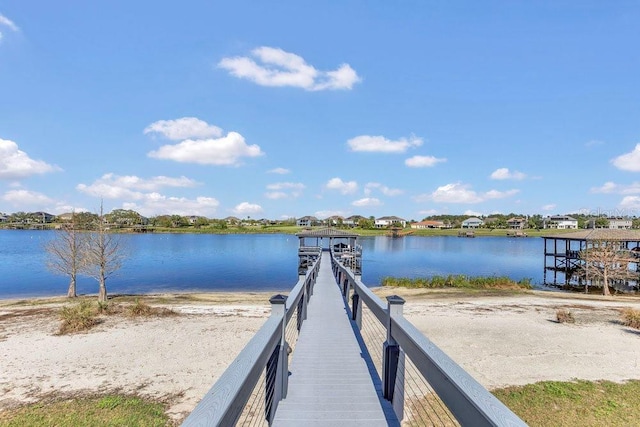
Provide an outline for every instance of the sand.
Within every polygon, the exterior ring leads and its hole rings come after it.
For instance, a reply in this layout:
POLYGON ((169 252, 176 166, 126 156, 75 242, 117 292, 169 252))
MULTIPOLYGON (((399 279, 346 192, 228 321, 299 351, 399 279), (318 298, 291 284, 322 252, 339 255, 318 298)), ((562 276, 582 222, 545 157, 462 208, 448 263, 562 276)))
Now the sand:
MULTIPOLYGON (((203 297, 184 300, 163 297, 156 299, 182 315, 170 317, 132 318, 111 315, 88 333, 57 336, 59 302, 28 306, 9 301, 0 302, 0 411, 27 402, 37 401, 51 395, 73 395, 114 391, 137 394, 167 402, 170 416, 178 422, 188 414, 264 322, 269 313, 268 294, 209 294, 203 297)), ((536 292, 513 296, 468 296, 452 293, 426 294, 418 290, 380 290, 380 294, 399 293, 406 298, 405 316, 481 383, 488 388, 531 383, 542 380, 601 379, 620 381, 640 378, 640 332, 623 326, 619 323, 620 311, 626 307, 640 308, 640 299, 625 297, 602 298, 544 292, 536 292), (576 324, 556 323, 556 310, 566 307, 575 315, 576 324)))

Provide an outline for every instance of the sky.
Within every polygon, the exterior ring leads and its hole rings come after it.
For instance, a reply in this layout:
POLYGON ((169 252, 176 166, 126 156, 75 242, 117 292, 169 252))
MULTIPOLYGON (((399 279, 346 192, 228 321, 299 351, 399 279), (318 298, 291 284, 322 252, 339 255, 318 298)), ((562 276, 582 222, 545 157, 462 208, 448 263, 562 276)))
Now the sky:
POLYGON ((44 211, 54 214, 69 212, 132 209, 146 216, 168 214, 280 219, 312 215, 322 219, 333 215, 398 216, 408 220, 443 214, 487 215, 512 213, 549 215, 575 213, 640 216, 640 2, 634 0, 340 1, 115 1, 104 2, 32 0, 0 1, 0 213, 44 211))

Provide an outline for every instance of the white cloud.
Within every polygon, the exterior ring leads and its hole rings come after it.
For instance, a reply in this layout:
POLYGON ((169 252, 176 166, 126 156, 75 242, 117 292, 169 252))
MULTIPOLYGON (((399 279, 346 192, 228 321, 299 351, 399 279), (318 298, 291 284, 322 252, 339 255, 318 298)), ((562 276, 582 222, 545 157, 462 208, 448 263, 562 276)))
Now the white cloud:
POLYGON ((165 145, 154 151, 149 152, 148 156, 154 158, 172 160, 178 162, 217 165, 239 165, 242 157, 256 157, 264 154, 258 145, 247 145, 244 138, 238 132, 229 132, 226 136, 216 139, 200 139, 198 140, 188 139, 174 145, 165 145))
POLYGON ((44 209, 44 207, 53 203, 52 199, 41 193, 22 189, 18 190, 9 190, 3 195, 2 200, 18 207, 28 207, 35 206, 40 209, 44 209))
POLYGON ((291 171, 289 169, 279 167, 277 168, 272 169, 266 172, 269 172, 267 173, 282 174, 280 175, 289 174, 291 171))
POLYGON ((183 176, 177 178, 162 176, 153 177, 146 179, 131 175, 129 176, 121 176, 109 173, 104 175, 89 185, 79 184, 76 188, 82 192, 97 197, 112 199, 124 198, 137 200, 142 199, 146 196, 143 192, 151 192, 167 187, 193 187, 197 185, 195 181, 183 176))
POLYGON ((405 165, 409 167, 419 168, 420 167, 431 167, 441 162, 446 162, 446 158, 437 158, 433 156, 421 156, 417 155, 412 157, 405 160, 405 165))
POLYGON ((351 204, 354 206, 361 207, 371 207, 380 206, 383 204, 379 199, 375 198, 371 198, 367 197, 368 198, 363 198, 355 201, 351 204))
POLYGON ((435 209, 430 209, 426 210, 422 210, 418 212, 419 214, 428 216, 433 215, 435 215, 439 213, 439 211, 435 209))
POLYGON ((330 190, 335 190, 339 191, 343 194, 351 194, 357 191, 358 185, 356 181, 351 181, 347 182, 341 181, 343 180, 337 177, 329 180, 326 185, 326 188, 330 190))
POLYGON ((264 211, 261 206, 257 204, 252 204, 247 202, 243 202, 239 204, 232 210, 234 214, 242 216, 260 213, 264 211))
MULTIPOLYGON (((0 14, 0 30, 2 27, 6 27, 15 32, 19 31, 19 29, 11 20, 4 16, 4 15, 0 14)), ((0 34, 0 42, 2 42, 3 35, 1 31, 0 34)))
POLYGON ((353 85, 361 81, 356 72, 347 64, 342 64, 338 69, 331 71, 321 71, 306 63, 304 59, 296 54, 290 53, 278 48, 263 46, 252 50, 251 55, 260 62, 246 56, 223 58, 217 66, 230 72, 235 77, 247 79, 261 86, 278 87, 288 86, 301 88, 310 91, 346 89, 352 89, 353 85))
POLYGON ((621 208, 630 209, 640 209, 640 196, 625 196, 622 200, 619 205, 621 208))
POLYGON ((151 124, 144 129, 144 134, 159 134, 171 140, 197 139, 216 138, 222 136, 222 129, 214 125, 210 125, 204 121, 194 117, 185 117, 175 120, 163 120, 157 121, 151 124))
POLYGON ((361 135, 348 140, 347 143, 351 150, 355 152, 371 152, 394 153, 402 153, 412 147, 417 147, 423 145, 423 139, 413 136, 409 138, 401 138, 397 140, 390 140, 382 136, 377 136, 361 135))
POLYGON ((481 212, 472 210, 467 210, 463 212, 463 215, 479 217, 484 215, 481 212))
POLYGON ((556 209, 557 205, 555 204, 547 204, 543 206, 542 205, 542 210, 545 211, 552 211, 556 209))
POLYGON ((32 175, 53 172, 63 170, 55 165, 51 165, 43 161, 31 159, 25 152, 20 150, 15 142, 8 140, 0 139, 0 179, 15 179, 24 178, 32 175))
POLYGON ((270 191, 265 194, 266 198, 275 199, 281 199, 290 197, 295 198, 301 196, 304 189, 305 185, 301 183, 285 182, 281 182, 267 185, 266 189, 270 191), (282 191, 284 190, 288 192, 282 191))
POLYGON ((211 217, 216 213, 219 203, 217 199, 203 196, 192 199, 181 197, 169 197, 155 192, 144 195, 142 199, 136 202, 126 202, 122 204, 124 209, 131 209, 136 211, 145 216, 152 216, 166 214, 189 215, 198 215, 207 217, 211 217))
POLYGON ((636 194, 640 193, 640 182, 634 182, 629 185, 622 185, 611 182, 607 182, 600 187, 592 187, 590 190, 591 193, 620 194, 636 194))
POLYGON ((459 183, 452 183, 437 188, 434 192, 416 197, 416 201, 425 201, 429 200, 439 203, 459 203, 470 204, 483 202, 492 199, 499 199, 509 197, 518 193, 520 191, 515 189, 502 192, 495 190, 491 190, 484 193, 479 193, 471 189, 471 185, 459 183))
POLYGON ((4 26, 7 27, 12 30, 16 32, 20 30, 16 24, 6 17, 4 15, 0 14, 0 26, 4 26))
POLYGON ((507 168, 499 168, 493 172, 490 176, 491 179, 498 180, 509 180, 507 179, 516 180, 522 180, 526 178, 526 174, 518 171, 511 171, 507 168))
POLYGON ((370 195, 373 189, 378 189, 383 194, 387 196, 396 196, 404 193, 404 191, 400 189, 393 189, 379 183, 371 182, 365 185, 365 189, 364 191, 365 195, 370 195))
POLYGON ((621 170, 625 170, 635 172, 640 172, 640 143, 638 143, 632 151, 628 153, 619 156, 611 160, 614 166, 621 170))

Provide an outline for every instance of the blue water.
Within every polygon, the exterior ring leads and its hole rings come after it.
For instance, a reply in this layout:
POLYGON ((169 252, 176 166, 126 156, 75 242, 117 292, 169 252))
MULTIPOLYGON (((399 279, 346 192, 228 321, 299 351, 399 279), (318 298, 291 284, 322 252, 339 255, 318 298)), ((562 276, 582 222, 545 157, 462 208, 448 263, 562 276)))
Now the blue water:
MULTIPOLYGON (((291 235, 136 234, 121 236, 128 255, 122 268, 106 282, 109 293, 146 293, 176 291, 240 290, 245 291, 289 291, 297 281, 297 256, 298 238, 291 235)), ((384 276, 418 277, 454 274, 508 276, 515 280, 527 278, 539 285, 543 280, 543 240, 538 238, 514 238, 480 237, 471 239, 452 237, 416 237, 392 238, 379 236, 358 238, 358 242, 363 246, 363 283, 376 287, 384 276)), ((52 231, 0 230, 0 298, 65 295, 69 278, 51 273, 46 267, 47 255, 42 246, 56 234, 52 231)), ((78 281, 78 293, 97 293, 97 284, 93 278, 81 277, 78 281)))

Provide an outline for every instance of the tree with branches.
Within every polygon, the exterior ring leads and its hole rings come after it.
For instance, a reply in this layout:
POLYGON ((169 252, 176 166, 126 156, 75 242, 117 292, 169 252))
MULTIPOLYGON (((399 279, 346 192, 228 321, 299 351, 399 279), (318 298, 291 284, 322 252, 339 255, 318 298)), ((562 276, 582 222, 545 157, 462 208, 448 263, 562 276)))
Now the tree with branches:
POLYGON ((56 230, 54 238, 45 244, 45 250, 48 256, 47 261, 47 266, 53 273, 69 276, 70 281, 66 297, 73 298, 77 297, 77 276, 83 269, 86 261, 85 252, 86 247, 85 240, 85 235, 79 231, 75 219, 75 214, 72 214, 71 222, 63 224, 59 230, 56 230))
POLYGON ((103 208, 101 203, 100 212, 93 231, 87 236, 86 245, 86 261, 83 266, 83 270, 87 275, 96 279, 99 285, 98 302, 107 302, 107 295, 106 280, 120 269, 125 258, 124 248, 120 236, 114 233, 110 233, 103 212, 103 208))
POLYGON ((579 257, 583 262, 578 273, 585 281, 587 287, 589 283, 598 282, 602 283, 603 291, 603 295, 610 295, 609 285, 611 281, 634 279, 638 280, 638 272, 630 269, 630 265, 635 265, 638 261, 633 254, 629 250, 625 248, 623 242, 618 241, 597 240, 587 242, 587 247, 579 252, 579 257))

